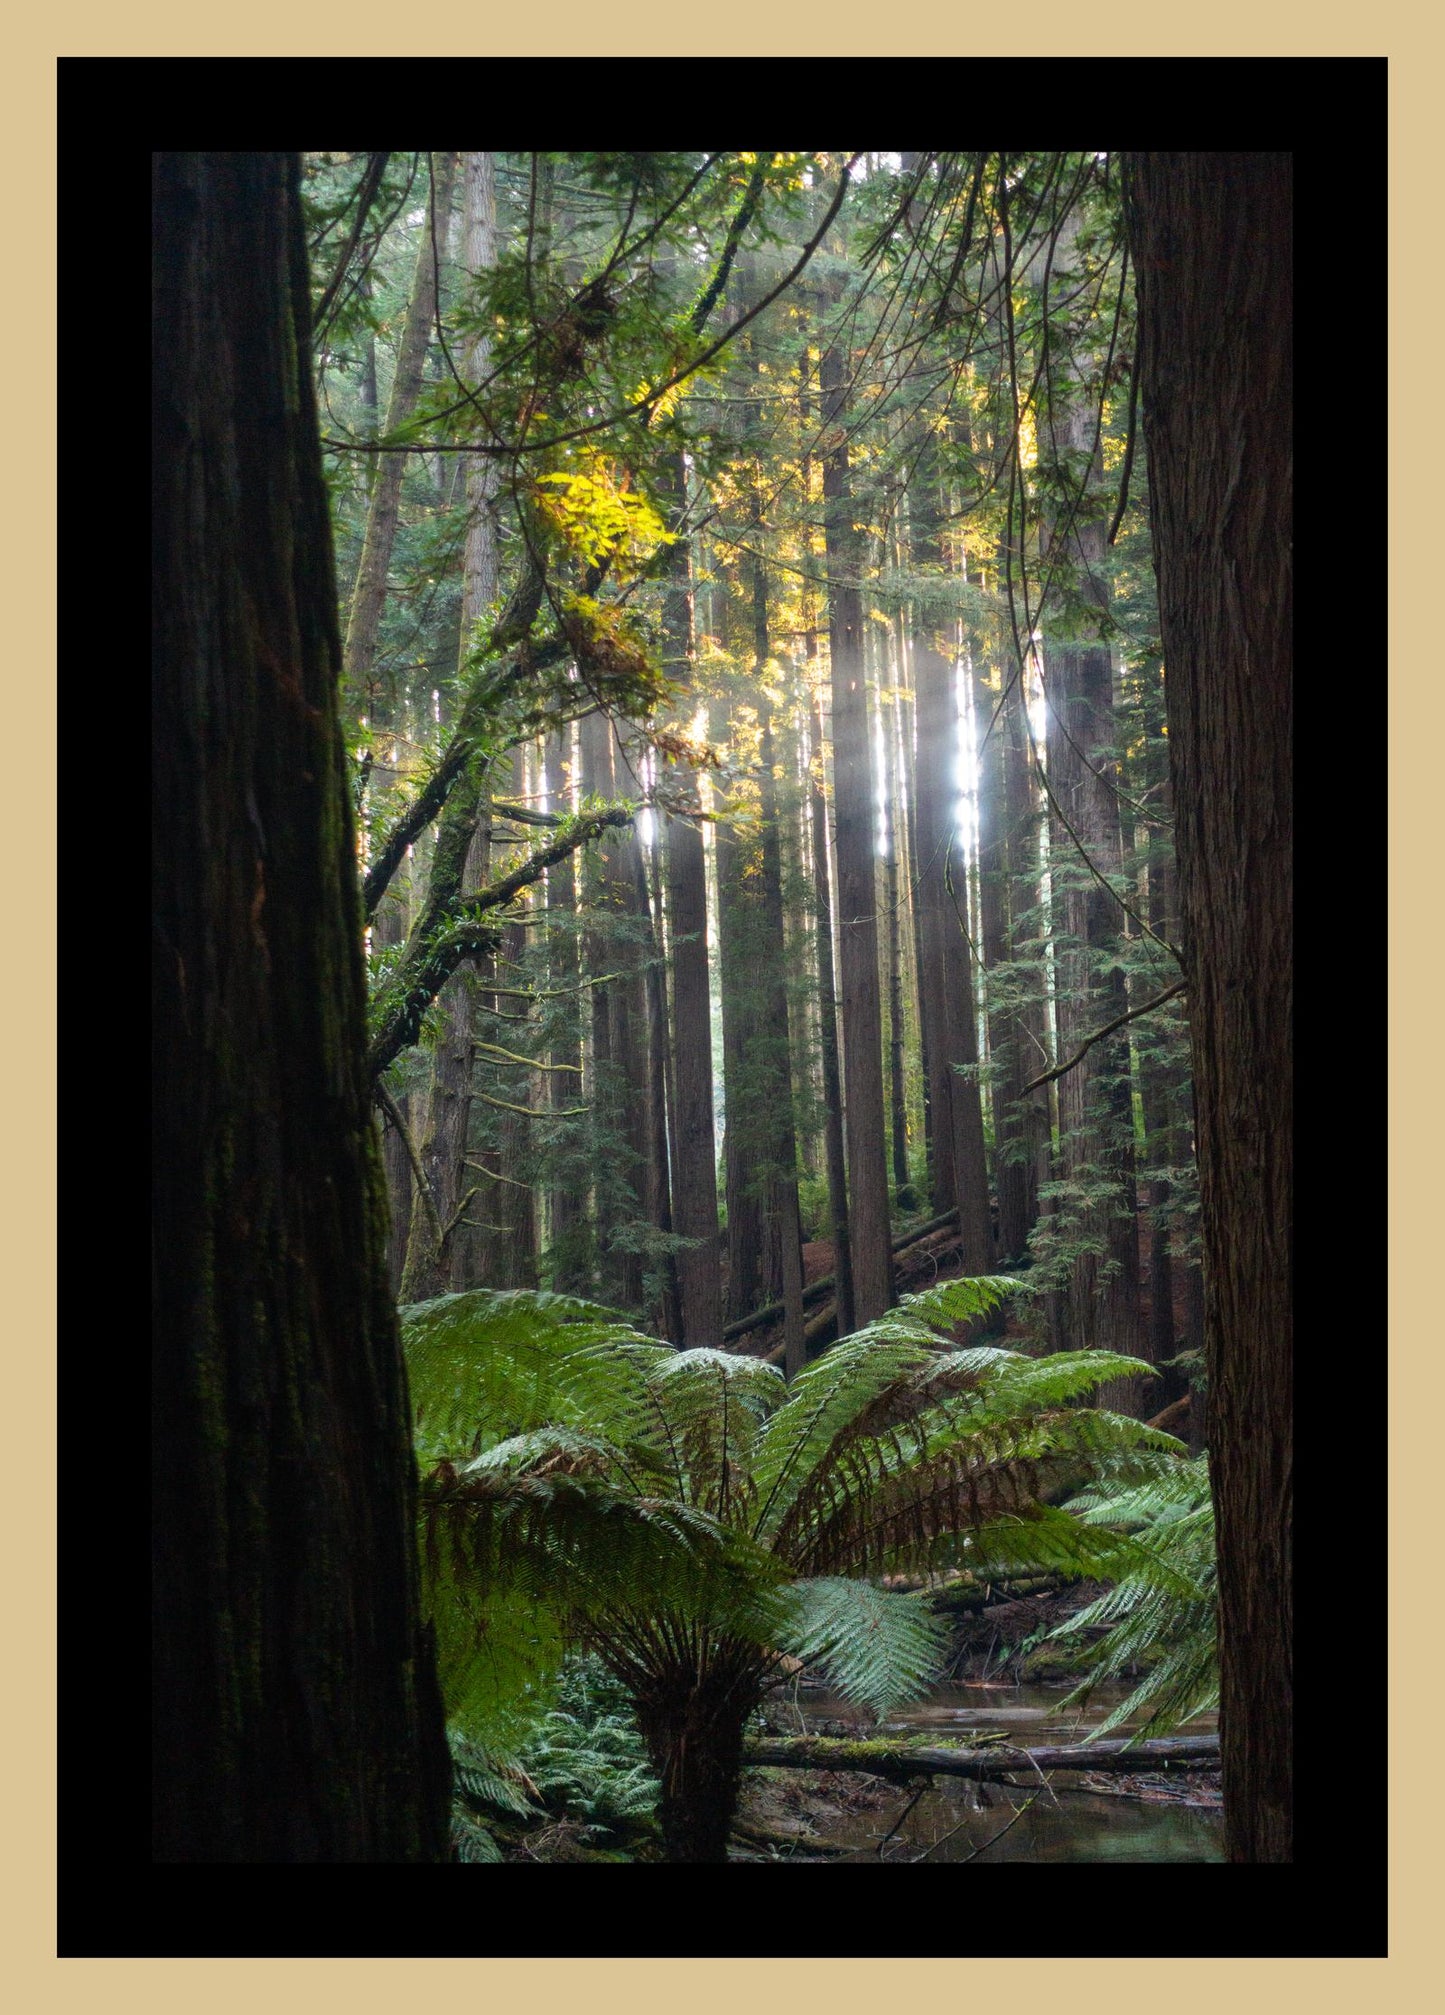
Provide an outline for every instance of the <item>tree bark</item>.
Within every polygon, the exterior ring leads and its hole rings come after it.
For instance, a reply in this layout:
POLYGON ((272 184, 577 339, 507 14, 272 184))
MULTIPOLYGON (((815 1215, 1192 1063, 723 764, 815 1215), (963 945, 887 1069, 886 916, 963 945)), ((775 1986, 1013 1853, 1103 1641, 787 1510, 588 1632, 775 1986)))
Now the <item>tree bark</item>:
POLYGON ((1022 1088, 1049 1065, 1048 1030, 1037 917, 1040 903, 1038 790, 1033 771, 1026 712, 1027 696, 1023 669, 1015 677, 1004 656, 1006 691, 998 734, 1001 738, 1008 953, 1016 971, 1012 990, 1016 1001, 1003 1034, 1001 1095, 1005 1111, 1005 1136, 1020 1155, 1017 1177, 1000 1175, 999 1251, 1005 1262, 1023 1257, 1040 1211, 1039 1186, 1048 1176, 1051 1146, 1050 1095, 1047 1084, 1027 1094, 1022 1088))
POLYGON ((804 1366, 802 1257, 786 978, 786 951, 771 716, 765 697, 762 702, 760 798, 764 928, 768 945, 766 1015, 774 1068, 768 1093, 771 1113, 770 1166, 768 1197, 771 1231, 778 1250, 778 1273, 784 1312, 785 1374, 790 1381, 804 1366))
MULTIPOLYGON (((652 1164, 654 1129, 651 1107, 653 1086, 648 1047, 649 1015, 645 969, 652 932, 640 838, 634 823, 604 836, 601 849, 614 908, 626 924, 613 956, 621 975, 610 996, 613 1015, 612 1054, 621 1101, 620 1120, 626 1147, 632 1194, 630 1217, 634 1225, 644 1221, 657 1229, 655 1176, 652 1164)), ((646 1296, 644 1253, 630 1247, 621 1255, 625 1306, 641 1314, 646 1296)), ((636 799, 640 794, 640 781, 620 740, 616 722, 610 722, 616 796, 636 799)))
POLYGON ((386 1208, 364 1056, 364 982, 352 815, 336 702, 341 659, 331 540, 311 380, 309 292, 296 156, 256 152, 153 156, 153 966, 155 1005, 153 1232, 153 1856, 164 1862, 436 1862, 446 1858, 449 1769, 429 1638, 419 1613, 408 1395, 386 1269, 386 1208))
POLYGON ((1180 901, 1194 1049, 1209 1382, 1209 1441, 1218 1548, 1222 1739, 1227 1851, 1235 1863, 1292 1859, 1292 979, 1291 156, 1262 153, 1142 153, 1125 156, 1139 299, 1140 374, 1166 675, 1180 901))
MULTIPOLYGON (((470 1228, 453 1261, 453 1284, 457 1289, 480 1283, 506 1290, 535 1287, 537 1250, 534 1195, 531 1182, 534 1161, 531 1118, 513 1107, 533 1107, 536 1072, 483 1055, 484 1088, 506 1104, 494 1106, 481 1099, 472 1108, 473 1138, 479 1133, 495 1142, 483 1161, 493 1169, 496 1180, 484 1179, 475 1214, 480 1224, 470 1228), (468 1246, 475 1255, 470 1278, 464 1278, 461 1269, 468 1246)), ((509 988, 529 986, 526 958, 531 933, 519 919, 507 924, 492 979, 509 988)), ((474 1034, 510 1048, 508 1025, 492 1019, 497 1010, 510 1011, 516 997, 487 991, 484 981, 476 988, 470 1026, 474 1034)), ((524 802, 527 794, 526 752, 519 743, 511 752, 509 794, 514 802, 524 802)), ((511 867, 525 856, 526 847, 518 847, 500 866, 511 867)), ((560 1072, 563 1084, 575 1098, 576 1079, 560 1072)), ((539 885, 520 899, 540 897, 539 885)))

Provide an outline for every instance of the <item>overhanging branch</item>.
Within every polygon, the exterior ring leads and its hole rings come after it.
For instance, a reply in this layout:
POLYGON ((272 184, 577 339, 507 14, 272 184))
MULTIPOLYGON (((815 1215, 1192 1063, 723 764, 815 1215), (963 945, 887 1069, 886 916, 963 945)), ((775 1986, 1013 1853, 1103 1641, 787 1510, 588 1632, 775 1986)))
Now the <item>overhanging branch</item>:
POLYGON ((490 921, 490 914, 504 908, 553 866, 609 829, 629 825, 636 814, 631 806, 615 805, 588 812, 566 826, 550 844, 535 851, 509 873, 460 901, 454 911, 432 919, 429 927, 408 948, 379 1001, 377 1028, 368 1052, 368 1070, 375 1081, 405 1048, 417 1039, 425 1013, 447 980, 466 960, 496 952, 503 938, 498 922, 490 921))
POLYGON ((1188 982, 1182 979, 1149 1001, 1120 1015, 1090 1035, 1068 1061, 1038 1076, 1023 1087, 1020 1096, 1061 1077, 1078 1065, 1093 1046, 1126 1024, 1150 1012, 1185 990, 1188 982))

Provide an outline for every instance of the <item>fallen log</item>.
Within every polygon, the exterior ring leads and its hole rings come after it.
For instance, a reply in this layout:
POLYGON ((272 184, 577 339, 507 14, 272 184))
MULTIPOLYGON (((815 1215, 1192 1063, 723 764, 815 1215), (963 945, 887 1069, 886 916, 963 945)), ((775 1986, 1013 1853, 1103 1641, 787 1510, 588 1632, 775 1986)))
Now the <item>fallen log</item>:
MULTIPOLYGON (((725 1342, 782 1318, 784 1312, 784 1303, 778 1300, 726 1325, 721 1333, 725 1342)), ((892 1241, 892 1251, 896 1254, 932 1235, 955 1220, 957 1214, 956 1207, 921 1225, 913 1228, 892 1241)), ((828 1275, 820 1277, 805 1287, 802 1294, 804 1308, 833 1292, 836 1276, 828 1275)))
MULTIPOLYGON (((821 1354, 823 1349, 836 1339, 836 1304, 830 1299, 821 1311, 810 1318, 805 1327, 804 1335, 805 1351, 809 1361, 821 1354)), ((960 1241, 956 1237, 946 1238, 927 1255, 936 1261, 950 1257, 960 1249, 960 1241)), ((785 1355, 785 1342, 780 1342, 759 1355, 761 1363, 776 1364, 783 1362, 785 1355)), ((927 1234, 930 1239, 940 1236, 936 1230, 927 1234)), ((915 1246, 921 1245, 924 1240, 914 1241, 915 1246)), ((900 1275, 904 1274, 906 1268, 900 1267, 900 1275)))
POLYGON ((1209 1765, 1219 1761, 1219 1739, 1216 1733, 1132 1742, 1121 1738, 1090 1744, 1020 1748, 1001 1743, 973 1749, 910 1746, 884 1741, 851 1741, 819 1737, 750 1739, 744 1743, 742 1760, 746 1767, 853 1770, 896 1779, 941 1774, 988 1782, 1055 1769, 1117 1772, 1158 1769, 1172 1765, 1209 1765))

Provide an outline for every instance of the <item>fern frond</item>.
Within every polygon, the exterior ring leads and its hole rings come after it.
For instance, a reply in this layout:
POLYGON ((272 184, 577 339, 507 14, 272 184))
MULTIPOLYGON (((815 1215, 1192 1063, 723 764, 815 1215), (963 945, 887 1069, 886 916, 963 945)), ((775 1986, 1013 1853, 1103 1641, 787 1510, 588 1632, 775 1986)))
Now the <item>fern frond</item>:
POLYGON ((948 1626, 920 1596, 882 1589, 852 1578, 820 1577, 794 1583, 788 1592, 790 1601, 788 1649, 801 1659, 820 1665, 831 1683, 846 1698, 872 1708, 880 1720, 898 1706, 922 1697, 938 1677, 947 1645, 948 1626))
POLYGON ((538 1786, 516 1755, 467 1736, 452 1728, 447 1733, 452 1757, 454 1792, 477 1806, 489 1806, 506 1813, 525 1817, 535 1812, 539 1794, 538 1786))
POLYGON ((746 1527, 755 1494, 753 1464, 759 1424, 784 1401, 787 1388, 781 1372, 758 1359, 710 1348, 675 1352, 657 1366, 651 1381, 658 1404, 670 1425, 670 1443, 681 1451, 689 1501, 736 1525, 746 1527))
POLYGON ((467 1814, 454 1808, 451 1825, 452 1842, 460 1863, 501 1863, 503 1856, 495 1840, 486 1827, 467 1814))
POLYGON ((901 1297, 898 1306, 905 1315, 941 1330, 970 1323, 995 1312, 1012 1294, 1032 1291, 1029 1283, 1021 1277, 977 1275, 959 1277, 901 1297))
POLYGON ((404 1307, 399 1311, 419 1454, 424 1462, 477 1454, 489 1441, 560 1419, 577 1419, 579 1402, 588 1397, 580 1358, 599 1342, 636 1335, 609 1311, 574 1297, 540 1292, 474 1290, 404 1307))
POLYGON ((895 1400, 912 1391, 910 1375, 931 1360, 932 1349, 916 1339, 881 1340, 874 1325, 839 1342, 794 1379, 784 1403, 765 1422, 758 1435, 754 1472, 758 1495, 758 1509, 753 1528, 758 1537, 772 1544, 794 1522, 798 1497, 837 1461, 840 1442, 846 1449, 867 1434, 870 1408, 881 1422, 895 1400))
POLYGON ((1073 1644, 1102 1626, 1107 1634, 1084 1651, 1087 1675, 1065 1704, 1085 1701, 1097 1685, 1145 1662, 1149 1669, 1136 1687, 1091 1734, 1096 1738, 1145 1713, 1138 1736, 1164 1734, 1218 1704, 1214 1533, 1206 1457, 1182 1461, 1134 1486, 1117 1491, 1094 1488, 1070 1506, 1091 1529, 1112 1530, 1122 1549, 1115 1585, 1050 1634, 1073 1644))

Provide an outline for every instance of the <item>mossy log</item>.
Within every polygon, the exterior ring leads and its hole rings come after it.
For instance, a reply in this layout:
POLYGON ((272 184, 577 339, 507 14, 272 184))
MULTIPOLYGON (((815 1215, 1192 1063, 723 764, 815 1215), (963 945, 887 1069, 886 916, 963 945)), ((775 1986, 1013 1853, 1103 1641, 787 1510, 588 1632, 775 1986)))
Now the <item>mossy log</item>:
POLYGON ((744 1766, 855 1770, 897 1779, 942 1774, 982 1781, 998 1781, 1023 1773, 1033 1777, 1047 1770, 1124 1771, 1155 1770, 1173 1765, 1206 1766, 1219 1762, 1219 1738, 1213 1733, 1132 1742, 1123 1738, 1092 1743, 1023 1748, 1001 1743, 972 1748, 912 1747, 889 1741, 842 1740, 818 1737, 753 1739, 744 1743, 744 1766))

